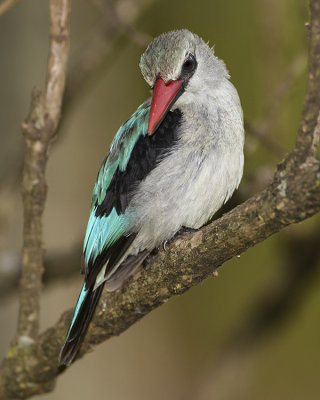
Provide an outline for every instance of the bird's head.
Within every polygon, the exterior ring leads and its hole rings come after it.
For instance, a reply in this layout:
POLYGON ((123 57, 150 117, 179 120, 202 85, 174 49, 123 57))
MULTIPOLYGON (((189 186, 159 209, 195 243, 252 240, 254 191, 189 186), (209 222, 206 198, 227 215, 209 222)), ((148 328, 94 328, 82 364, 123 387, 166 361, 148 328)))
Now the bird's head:
POLYGON ((178 100, 186 103, 195 101, 202 91, 213 85, 217 85, 224 79, 228 79, 229 75, 223 62, 214 56, 213 50, 198 36, 187 30, 178 30, 162 34, 151 42, 142 56, 140 62, 140 67, 144 78, 153 90, 148 131, 149 135, 152 135, 168 112, 178 100))

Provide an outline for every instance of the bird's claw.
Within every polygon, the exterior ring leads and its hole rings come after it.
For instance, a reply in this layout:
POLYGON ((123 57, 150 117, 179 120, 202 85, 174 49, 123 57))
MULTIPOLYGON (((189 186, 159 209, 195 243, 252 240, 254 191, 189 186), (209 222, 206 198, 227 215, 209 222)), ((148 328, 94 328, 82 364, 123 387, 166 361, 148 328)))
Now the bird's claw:
POLYGON ((172 238, 164 241, 162 246, 164 251, 166 252, 167 250, 167 244, 171 242, 175 239, 180 236, 183 236, 192 233, 196 232, 200 229, 195 229, 183 226, 172 238))

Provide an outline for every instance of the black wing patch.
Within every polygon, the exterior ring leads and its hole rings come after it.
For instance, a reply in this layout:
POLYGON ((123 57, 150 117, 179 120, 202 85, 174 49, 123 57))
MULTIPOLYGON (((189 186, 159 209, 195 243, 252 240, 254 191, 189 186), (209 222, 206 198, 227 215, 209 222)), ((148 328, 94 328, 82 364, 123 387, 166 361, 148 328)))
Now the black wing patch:
POLYGON ((112 271, 113 267, 120 261, 122 257, 130 246, 137 235, 133 233, 128 236, 122 236, 113 244, 101 252, 97 257, 93 263, 91 259, 89 261, 89 268, 86 269, 88 272, 85 278, 86 283, 87 287, 93 286, 100 271, 102 266, 107 263, 105 274, 105 276, 112 271))
POLYGON ((181 110, 177 109, 168 113, 156 131, 153 135, 141 135, 132 151, 127 167, 125 171, 121 171, 117 169, 111 181, 103 201, 97 207, 95 216, 99 216, 103 215, 108 216, 114 207, 119 215, 124 213, 132 197, 135 188, 156 166, 160 159, 170 150, 177 140, 177 129, 181 122, 182 115, 181 110))

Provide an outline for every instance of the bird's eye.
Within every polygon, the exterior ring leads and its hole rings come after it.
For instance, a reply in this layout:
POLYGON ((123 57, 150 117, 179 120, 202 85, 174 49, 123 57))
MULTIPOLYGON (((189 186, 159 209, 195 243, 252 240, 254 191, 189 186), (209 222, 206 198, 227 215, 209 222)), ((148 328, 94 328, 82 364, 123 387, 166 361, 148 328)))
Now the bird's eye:
POLYGON ((184 62, 182 66, 182 72, 185 73, 189 73, 193 72, 196 68, 197 64, 195 57, 191 54, 189 54, 187 58, 184 62))

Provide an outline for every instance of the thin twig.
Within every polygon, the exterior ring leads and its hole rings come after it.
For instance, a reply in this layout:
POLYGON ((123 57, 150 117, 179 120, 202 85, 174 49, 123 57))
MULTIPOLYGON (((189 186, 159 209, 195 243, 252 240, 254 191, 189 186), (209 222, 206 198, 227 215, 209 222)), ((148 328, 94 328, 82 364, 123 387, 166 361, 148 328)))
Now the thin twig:
MULTIPOLYGON (((184 292, 215 272, 218 267, 228 260, 291 224, 304 220, 320 211, 320 161, 306 157, 299 163, 300 156, 308 145, 314 141, 315 134, 314 129, 319 112, 320 100, 320 80, 315 80, 309 75, 309 83, 304 116, 308 115, 311 121, 305 134, 298 138, 295 150, 287 155, 278 167, 271 184, 264 190, 212 223, 197 232, 182 238, 178 238, 168 246, 168 252, 161 250, 150 262, 150 268, 117 291, 103 294, 87 336, 80 350, 78 358, 84 355, 92 346, 124 331, 135 322, 173 296, 184 292), (307 107, 310 97, 310 91, 314 95, 311 110, 307 107)), ((24 347, 14 344, 10 348, 9 354, 2 364, 0 378, 0 398, 23 398, 52 390, 54 380, 61 371, 57 371, 57 359, 66 330, 72 314, 72 309, 63 314, 57 323, 38 337, 34 344, 24 347)), ((311 28, 310 54, 310 71, 320 75, 320 56, 313 51, 320 45, 320 36, 311 28)), ((320 0, 310 0, 311 20, 319 24, 320 0), (317 11, 317 16, 312 15, 317 11)))
POLYGON ((4 0, 0 5, 0 16, 2 15, 6 12, 20 0, 4 0))
POLYGON ((320 37, 320 0, 310 0, 310 23, 305 25, 308 27, 310 33, 309 48, 309 67, 307 89, 307 93, 298 134, 296 146, 299 152, 299 161, 302 162, 312 154, 314 148, 318 146, 319 140, 315 140, 315 126, 316 126, 319 113, 320 95, 320 37))
MULTIPOLYGON (((45 286, 58 280, 63 281, 70 277, 73 277, 79 274, 81 262, 80 263, 82 248, 82 243, 79 242, 78 244, 70 249, 60 252, 45 254, 44 263, 45 268, 43 278, 43 282, 45 286)), ((16 253, 2 253, 0 256, 0 301, 6 297, 11 293, 18 288, 20 273, 20 254, 16 253)))
POLYGON ((47 70, 47 75, 45 93, 43 94, 38 89, 33 90, 31 109, 29 116, 22 124, 22 130, 25 142, 22 187, 24 214, 24 220, 22 274, 20 284, 20 304, 17 336, 20 341, 27 337, 33 339, 37 337, 39 328, 40 298, 43 268, 42 229, 42 218, 46 197, 47 188, 45 174, 48 150, 56 131, 59 121, 65 82, 67 57, 69 52, 69 24, 70 0, 50 0, 51 29, 50 34, 50 49, 47 70))
MULTIPOLYGON (((115 40, 117 35, 122 32, 121 23, 114 23, 114 17, 110 11, 110 7, 103 1, 92 1, 99 9, 100 15, 102 15, 100 23, 96 25, 88 40, 77 53, 78 55, 73 61, 74 66, 70 68, 68 76, 63 105, 64 115, 68 115, 70 104, 72 108, 73 101, 78 97, 78 92, 87 80, 91 82, 89 77, 95 74, 97 68, 99 69, 105 60, 109 60, 103 71, 105 73, 107 67, 111 64, 110 59, 116 59, 116 54, 110 54, 116 47, 119 54, 121 53, 118 45, 120 40, 115 40)), ((72 268, 69 260, 67 263, 72 271, 78 270, 74 265, 79 253, 74 249, 66 255, 58 254, 49 256, 45 262, 45 270, 44 281, 50 280, 53 275, 57 278, 61 272, 61 278, 71 274, 64 268, 60 268, 63 257, 68 260, 72 259, 72 268)), ((16 263, 12 271, 0 272, 3 281, 0 285, 0 297, 4 296, 17 287, 17 267, 16 263)), ((128 26, 132 27, 133 20, 140 16, 142 8, 136 7, 140 1, 136 0, 130 4, 135 6, 133 12, 126 14, 126 19, 128 26)), ((128 34, 128 39, 132 39, 138 46, 144 46, 149 37, 147 34, 137 31, 144 41, 137 41, 128 34)), ((116 12, 120 19, 123 19, 119 12, 119 7, 121 8, 121 0, 117 4, 116 12)), ((62 115, 58 129, 60 129, 64 119, 62 115)), ((4 254, 3 259, 9 260, 12 255, 8 257, 4 254)), ((148 0, 143 3, 150 3, 154 0, 148 0)), ((113 5, 114 10, 116 5, 113 5)))

